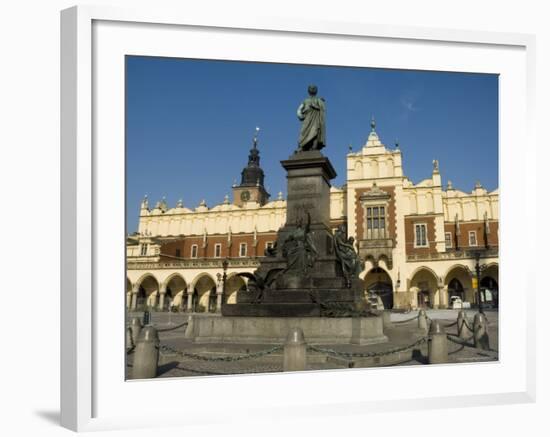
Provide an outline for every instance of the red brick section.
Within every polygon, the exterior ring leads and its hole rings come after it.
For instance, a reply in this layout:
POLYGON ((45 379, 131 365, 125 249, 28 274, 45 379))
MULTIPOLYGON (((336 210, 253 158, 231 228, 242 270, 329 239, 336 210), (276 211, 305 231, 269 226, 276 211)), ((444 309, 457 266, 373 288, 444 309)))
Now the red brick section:
MULTIPOLYGON (((378 187, 382 190, 386 192, 391 196, 388 203, 387 220, 389 237, 393 239, 395 245, 397 244, 396 233, 396 217, 395 194, 395 187, 378 187)), ((357 235, 357 240, 361 240, 365 238, 365 233, 364 226, 365 222, 364 211, 362 204, 360 200, 361 195, 371 190, 368 188, 366 189, 359 189, 355 190, 355 212, 357 235)))
MULTIPOLYGON (((469 231, 477 231, 477 242, 478 246, 484 246, 484 221, 472 221, 470 222, 459 222, 460 231, 459 244, 459 248, 465 249, 469 248, 469 231)), ((489 228, 490 232, 488 236, 488 243, 490 247, 498 247, 499 244, 498 239, 498 228, 499 224, 498 221, 489 221, 489 228)), ((445 232, 450 232, 452 237, 452 249, 455 249, 455 222, 445 222, 445 232)))
POLYGON ((179 249, 181 258, 187 259, 191 259, 191 248, 194 243, 198 246, 197 258, 214 258, 216 244, 221 244, 221 251, 220 258, 239 258, 239 253, 240 243, 247 243, 247 257, 265 256, 265 247, 267 242, 275 242, 277 233, 263 233, 257 235, 257 247, 253 246, 254 238, 253 234, 232 234, 232 244, 230 248, 228 246, 228 235, 211 235, 207 237, 207 247, 203 248, 203 240, 202 236, 196 236, 182 237, 179 240, 161 245, 161 255, 173 257, 177 256, 175 251, 179 249))
POLYGON ((425 255, 437 253, 436 247, 435 228, 435 218, 432 214, 431 216, 425 216, 405 217, 405 234, 406 254, 409 255, 415 254, 416 255, 425 255), (415 241, 415 224, 425 223, 427 226, 427 233, 428 247, 414 247, 415 241))

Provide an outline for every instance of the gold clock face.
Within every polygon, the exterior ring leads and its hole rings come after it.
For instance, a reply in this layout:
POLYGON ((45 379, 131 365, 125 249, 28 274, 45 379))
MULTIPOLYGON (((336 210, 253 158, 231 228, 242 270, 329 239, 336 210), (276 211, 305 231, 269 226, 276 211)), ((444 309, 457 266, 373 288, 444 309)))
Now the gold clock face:
POLYGON ((241 200, 244 201, 248 201, 250 198, 250 192, 248 191, 243 191, 241 194, 241 200))

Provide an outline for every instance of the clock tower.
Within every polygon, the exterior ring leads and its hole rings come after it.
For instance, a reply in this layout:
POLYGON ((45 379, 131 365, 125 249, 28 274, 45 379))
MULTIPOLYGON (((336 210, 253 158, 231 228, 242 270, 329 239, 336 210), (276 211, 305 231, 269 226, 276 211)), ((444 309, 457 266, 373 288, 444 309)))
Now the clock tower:
POLYGON ((258 142, 258 138, 259 127, 256 130, 253 141, 253 146, 250 152, 247 166, 242 170, 241 177, 241 184, 233 186, 233 203, 238 206, 242 207, 248 202, 255 202, 264 205, 268 201, 270 194, 265 190, 264 183, 264 172, 260 166, 260 162, 259 151, 257 147, 258 142))

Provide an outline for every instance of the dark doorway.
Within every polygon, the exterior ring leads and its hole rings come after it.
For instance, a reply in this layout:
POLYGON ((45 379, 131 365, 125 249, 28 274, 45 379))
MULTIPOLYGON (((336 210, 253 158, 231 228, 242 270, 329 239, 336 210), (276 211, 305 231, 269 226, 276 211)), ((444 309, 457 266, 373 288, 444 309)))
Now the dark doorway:
POLYGON ((454 278, 453 278, 450 282, 448 286, 449 302, 451 302, 451 297, 454 296, 459 296, 463 303, 465 300, 465 294, 464 289, 461 283, 458 279, 454 278))
POLYGON ((393 293, 392 284, 385 282, 378 282, 371 284, 368 288, 368 293, 374 293, 380 297, 385 309, 389 309, 393 308, 393 293))
POLYGON ((481 279, 480 286, 481 296, 483 300, 484 305, 491 306, 497 308, 498 306, 498 284, 496 280, 489 276, 487 276, 481 279))
POLYGON ((367 286, 367 292, 376 294, 381 300, 385 309, 389 309, 393 308, 393 288, 391 279, 387 272, 381 268, 377 267, 370 270, 365 278, 370 285, 367 286))
POLYGON ((417 295, 418 301, 418 307, 421 308, 430 308, 432 307, 430 299, 430 295, 429 291, 425 290, 420 290, 417 295))

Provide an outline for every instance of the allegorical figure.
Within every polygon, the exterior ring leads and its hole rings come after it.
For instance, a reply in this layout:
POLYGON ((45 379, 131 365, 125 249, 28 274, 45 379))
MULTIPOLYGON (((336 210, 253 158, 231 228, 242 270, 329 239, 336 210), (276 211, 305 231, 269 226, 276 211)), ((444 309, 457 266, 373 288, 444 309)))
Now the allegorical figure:
POLYGON ((298 144, 297 152, 312 150, 321 150, 326 144, 325 119, 325 100, 317 96, 317 87, 314 85, 309 85, 308 90, 309 96, 302 102, 298 108, 297 113, 298 119, 302 122, 298 144))
POLYGON ((309 269, 313 267, 316 258, 318 254, 311 237, 310 230, 310 217, 308 213, 308 222, 304 228, 302 217, 298 221, 297 226, 287 237, 283 245, 282 252, 287 261, 287 272, 295 272, 299 274, 306 275, 309 269))
POLYGON ((359 277, 359 275, 364 268, 364 263, 355 250, 353 237, 347 238, 347 231, 345 225, 340 225, 337 229, 334 235, 334 245, 336 254, 341 264, 343 272, 347 282, 348 286, 351 284, 351 279, 359 277))

